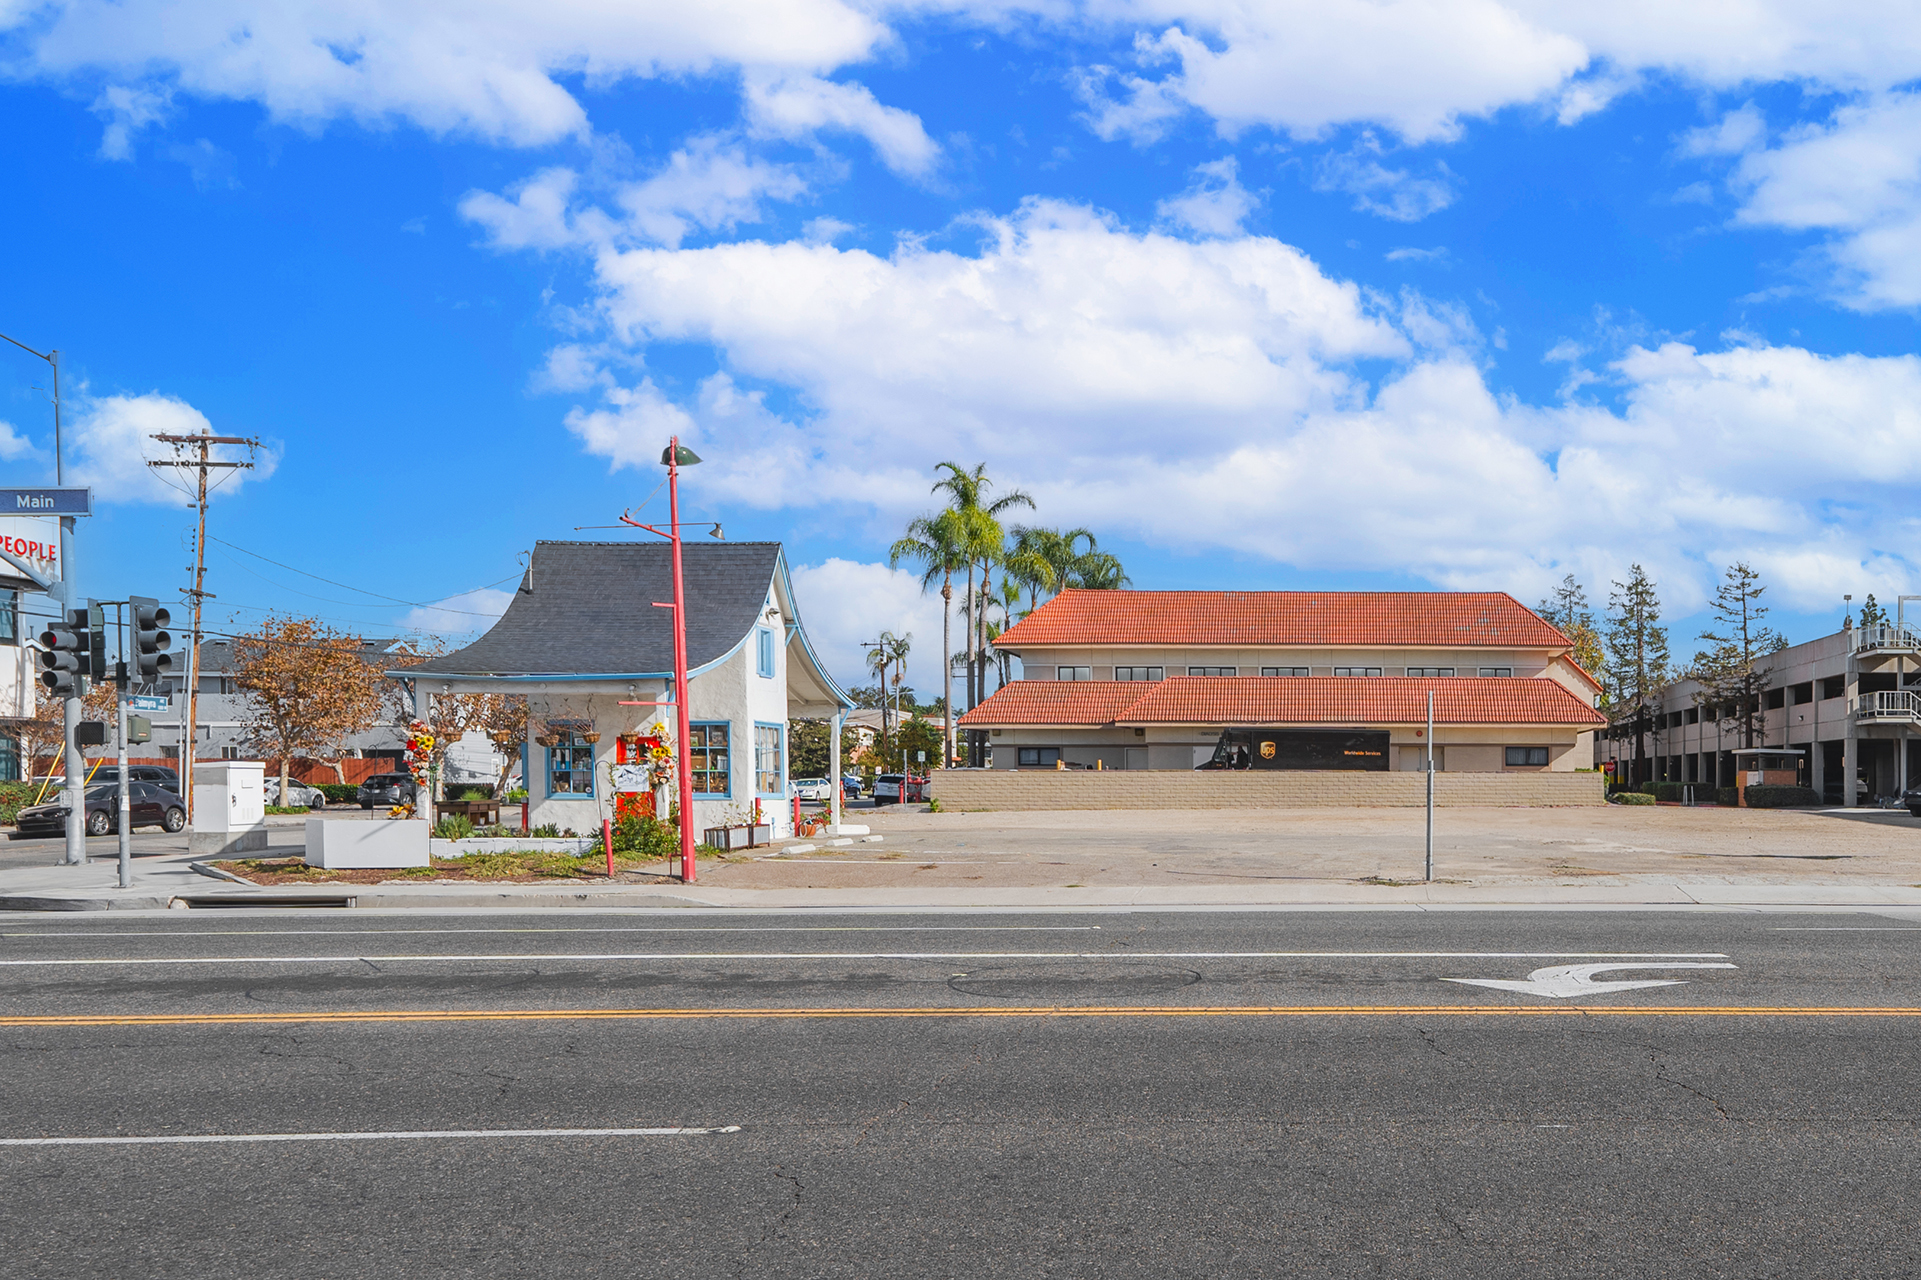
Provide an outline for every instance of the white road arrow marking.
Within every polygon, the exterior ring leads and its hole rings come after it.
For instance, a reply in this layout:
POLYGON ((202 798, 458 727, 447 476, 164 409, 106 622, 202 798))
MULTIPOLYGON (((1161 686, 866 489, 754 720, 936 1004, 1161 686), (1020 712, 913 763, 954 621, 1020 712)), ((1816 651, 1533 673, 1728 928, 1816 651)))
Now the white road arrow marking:
POLYGON ((1686 980, 1672 979, 1593 981, 1592 974, 1629 969, 1731 969, 1739 967, 1727 962, 1706 963, 1668 962, 1664 963, 1607 963, 1553 966, 1533 970, 1526 980, 1447 978, 1442 980, 1553 998, 1565 998, 1620 991, 1684 984, 1686 980))

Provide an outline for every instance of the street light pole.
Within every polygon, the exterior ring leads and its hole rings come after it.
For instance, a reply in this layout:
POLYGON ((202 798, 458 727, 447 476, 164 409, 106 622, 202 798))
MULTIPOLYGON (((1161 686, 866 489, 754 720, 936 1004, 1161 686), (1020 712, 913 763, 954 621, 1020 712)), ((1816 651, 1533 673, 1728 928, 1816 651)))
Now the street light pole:
POLYGON ((693 835, 691 740, 681 529, 678 513, 678 476, 680 448, 677 437, 672 437, 664 456, 668 467, 673 583, 674 664, 676 724, 678 738, 677 765, 679 798, 681 866, 683 883, 692 884, 696 879, 695 845, 693 835))

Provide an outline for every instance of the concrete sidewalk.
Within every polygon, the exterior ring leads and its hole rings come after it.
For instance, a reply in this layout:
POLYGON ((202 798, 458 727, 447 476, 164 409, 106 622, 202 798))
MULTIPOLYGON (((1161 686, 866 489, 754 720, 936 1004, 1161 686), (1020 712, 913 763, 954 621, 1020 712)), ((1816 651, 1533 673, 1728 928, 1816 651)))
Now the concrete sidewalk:
POLYGON ((1448 909, 1717 907, 1724 908, 1921 908, 1921 887, 1852 881, 1756 882, 1727 877, 1618 876, 1601 882, 1509 879, 1496 882, 1376 883, 1336 880, 1243 884, 1037 886, 887 886, 740 888, 717 883, 600 886, 588 881, 547 884, 429 884, 245 886, 196 873, 185 857, 138 859, 131 889, 118 889, 113 861, 0 872, 0 911, 134 911, 335 905, 365 909, 731 908, 754 910, 885 910, 915 908, 1220 908, 1255 907, 1448 909))

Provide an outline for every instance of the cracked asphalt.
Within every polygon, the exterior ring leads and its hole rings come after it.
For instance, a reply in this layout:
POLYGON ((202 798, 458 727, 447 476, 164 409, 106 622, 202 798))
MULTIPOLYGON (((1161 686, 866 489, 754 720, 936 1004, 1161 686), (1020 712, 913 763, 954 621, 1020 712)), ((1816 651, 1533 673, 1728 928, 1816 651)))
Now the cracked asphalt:
POLYGON ((1548 911, 1403 913, 1352 911, 801 913, 699 911, 397 914, 310 911, 0 916, 0 1139, 304 1135, 289 1141, 0 1145, 0 1271, 9 1277, 510 1276, 974 1277, 1357 1276, 1904 1276, 1921 1272, 1916 1115, 1921 1097, 1921 911, 1877 912, 1548 911), (1599 962, 1634 965, 1597 978, 1678 983, 1559 1000, 1448 982, 1599 962), (1661 972, 1661 962, 1714 956, 1736 968, 1661 972), (583 1134, 555 1130, 729 1128, 734 1132, 583 1134))

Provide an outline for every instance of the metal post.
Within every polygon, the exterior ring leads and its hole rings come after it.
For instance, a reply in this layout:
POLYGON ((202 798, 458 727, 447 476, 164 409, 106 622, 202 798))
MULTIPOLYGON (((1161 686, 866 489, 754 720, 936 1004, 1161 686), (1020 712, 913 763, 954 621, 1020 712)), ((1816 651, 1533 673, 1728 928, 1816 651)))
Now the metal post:
POLYGON ((830 762, 830 820, 836 830, 843 820, 843 780, 841 762, 842 728, 845 712, 838 707, 830 720, 829 750, 830 762))
POLYGON ((1425 861, 1424 880, 1431 882, 1433 878, 1434 773, 1433 751, 1434 731, 1433 692, 1430 688, 1427 692, 1425 775, 1426 779, 1425 861))
MULTIPOLYGON (((675 704, 678 739, 677 765, 680 821, 681 877, 684 883, 696 883, 696 874, 693 830, 690 708, 682 563, 682 541, 678 510, 677 482, 678 472, 678 437, 670 441, 668 456, 673 583, 675 704)), ((729 743, 730 765, 733 746, 729 743)))
MULTIPOLYGON (((67 806, 65 864, 80 865, 86 863, 84 785, 85 762, 77 745, 77 732, 82 714, 82 698, 74 697, 65 700, 63 710, 67 772, 63 795, 67 806)), ((84 688, 85 675, 76 672, 75 679, 76 689, 84 688)))
MULTIPOLYGON (((124 677, 118 681, 116 701, 117 709, 118 827, 118 882, 120 888, 131 888, 130 857, 130 789, 128 755, 128 685, 124 677)), ((124 661, 121 668, 124 673, 124 661)))

